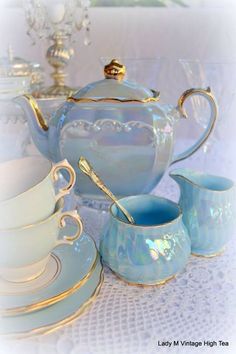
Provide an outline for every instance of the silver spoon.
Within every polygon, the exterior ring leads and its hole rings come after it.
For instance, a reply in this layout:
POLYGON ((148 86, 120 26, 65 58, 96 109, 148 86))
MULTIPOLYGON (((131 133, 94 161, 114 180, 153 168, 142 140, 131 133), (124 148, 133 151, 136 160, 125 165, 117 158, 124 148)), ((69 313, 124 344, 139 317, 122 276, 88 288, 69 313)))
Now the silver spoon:
POLYGON ((101 179, 95 172, 90 164, 85 158, 81 156, 78 162, 78 166, 82 172, 88 176, 95 185, 111 199, 117 206, 125 216, 129 223, 134 224, 135 224, 135 222, 133 218, 127 210, 120 204, 118 200, 110 190, 109 190, 101 179))

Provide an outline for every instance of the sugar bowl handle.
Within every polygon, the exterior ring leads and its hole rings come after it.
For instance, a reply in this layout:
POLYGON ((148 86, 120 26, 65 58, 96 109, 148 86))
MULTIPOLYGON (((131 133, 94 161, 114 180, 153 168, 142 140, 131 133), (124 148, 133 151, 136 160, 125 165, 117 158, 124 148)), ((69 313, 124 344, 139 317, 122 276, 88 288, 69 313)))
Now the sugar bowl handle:
POLYGON ((58 172, 63 169, 67 171, 69 175, 69 181, 66 186, 60 189, 58 194, 56 196, 56 201, 58 200, 65 195, 67 195, 73 187, 75 183, 76 179, 76 175, 74 170, 67 160, 66 159, 62 161, 58 163, 57 163, 53 166, 51 171, 51 175, 53 182, 56 182, 58 179, 58 172))
POLYGON ((192 88, 188 90, 185 91, 180 97, 178 101, 177 109, 183 118, 188 118, 188 116, 184 108, 184 104, 185 100, 191 96, 198 95, 202 96, 208 100, 211 110, 211 114, 209 122, 204 132, 198 140, 197 142, 196 142, 189 148, 185 151, 181 153, 174 156, 173 161, 170 163, 172 164, 182 160, 190 156, 198 150, 206 141, 214 128, 218 113, 218 109, 217 105, 216 100, 211 91, 210 86, 206 89, 196 88, 192 88))

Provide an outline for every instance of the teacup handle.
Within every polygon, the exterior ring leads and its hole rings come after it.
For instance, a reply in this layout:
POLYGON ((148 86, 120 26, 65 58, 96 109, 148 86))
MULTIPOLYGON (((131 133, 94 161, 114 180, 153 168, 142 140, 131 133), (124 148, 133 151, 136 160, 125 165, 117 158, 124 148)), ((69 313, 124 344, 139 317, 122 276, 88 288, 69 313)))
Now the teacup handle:
POLYGON ((71 236, 64 236, 62 240, 58 240, 58 241, 57 245, 66 244, 72 245, 74 241, 76 241, 81 235, 83 231, 83 226, 82 221, 80 217, 76 211, 67 211, 63 213, 62 214, 59 221, 59 226, 60 228, 64 228, 66 225, 66 219, 69 218, 73 220, 76 223, 77 229, 75 234, 71 236))
POLYGON ((57 163, 53 166, 51 171, 51 175, 53 182, 56 182, 58 179, 58 172, 62 169, 66 169, 69 174, 70 179, 69 180, 68 184, 65 187, 61 188, 56 196, 56 201, 58 200, 65 195, 68 194, 73 187, 75 183, 76 179, 76 175, 74 170, 71 165, 70 165, 66 159, 65 159, 62 161, 57 163))

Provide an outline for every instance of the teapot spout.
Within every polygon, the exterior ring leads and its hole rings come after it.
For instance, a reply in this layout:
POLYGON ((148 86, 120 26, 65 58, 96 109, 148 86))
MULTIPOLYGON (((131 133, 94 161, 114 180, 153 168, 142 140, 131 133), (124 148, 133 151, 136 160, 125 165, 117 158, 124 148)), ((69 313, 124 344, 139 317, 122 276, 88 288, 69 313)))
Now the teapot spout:
POLYGON ((14 101, 20 105, 25 112, 32 137, 35 144, 41 153, 47 157, 49 157, 48 144, 48 133, 49 129, 46 120, 45 120, 41 111, 35 99, 31 95, 25 94, 26 95, 15 97, 14 101))

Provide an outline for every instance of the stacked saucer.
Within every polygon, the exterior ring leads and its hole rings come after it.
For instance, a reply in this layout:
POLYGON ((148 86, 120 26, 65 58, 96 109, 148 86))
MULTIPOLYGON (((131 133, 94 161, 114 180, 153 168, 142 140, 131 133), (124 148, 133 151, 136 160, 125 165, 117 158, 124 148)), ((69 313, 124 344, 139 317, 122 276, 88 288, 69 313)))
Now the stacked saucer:
POLYGON ((98 294, 103 281, 103 273, 99 255, 94 242, 88 235, 84 234, 71 246, 67 245, 63 245, 54 250, 51 255, 44 272, 37 278, 28 282, 12 283, 0 279, 0 311, 1 315, 0 324, 0 334, 6 336, 13 336, 18 338, 47 333, 53 331, 70 322, 76 318, 91 304, 98 294))
POLYGON ((89 305, 99 292, 103 277, 102 268, 96 246, 93 240, 83 232, 82 222, 76 211, 69 211, 63 212, 64 202, 63 195, 68 194, 75 182, 75 173, 66 160, 53 166, 45 159, 32 157, 9 162, 0 166, 0 208, 1 212, 0 223, 0 282, 0 334, 6 336, 24 337, 30 335, 44 333, 58 328, 74 319, 89 305), (69 182, 56 197, 53 186, 58 169, 66 169, 69 174, 69 182), (66 219, 71 219, 74 223, 66 224, 66 219), (10 214, 13 216, 11 221, 10 214))

